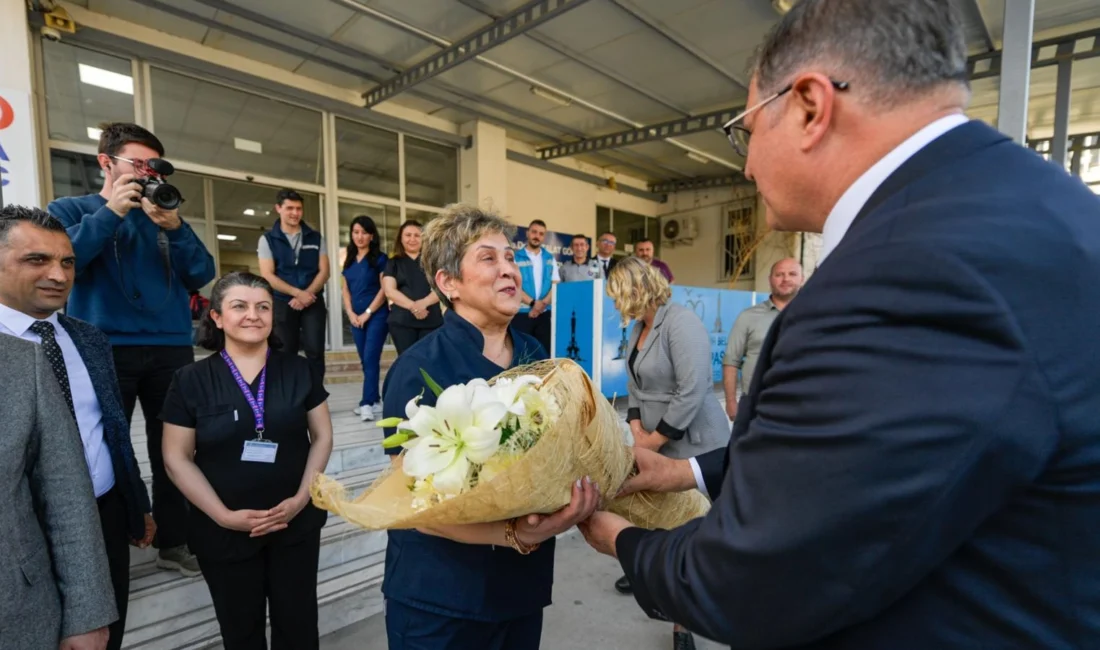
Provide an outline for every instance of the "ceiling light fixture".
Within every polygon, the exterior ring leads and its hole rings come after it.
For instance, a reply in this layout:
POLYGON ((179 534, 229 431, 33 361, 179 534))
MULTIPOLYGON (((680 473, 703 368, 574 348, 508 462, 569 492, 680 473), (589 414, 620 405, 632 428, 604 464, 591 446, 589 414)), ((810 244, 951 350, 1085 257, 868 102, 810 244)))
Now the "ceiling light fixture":
POLYGON ((243 213, 246 216, 254 216, 255 214, 255 210, 250 208, 244 210, 243 213))
POLYGON ((530 89, 531 93, 535 95, 559 105, 568 107, 572 103, 571 99, 562 96, 558 94, 538 86, 531 86, 530 89))
POLYGON ((222 234, 218 234, 216 239, 223 241, 228 241, 230 242, 238 240, 236 235, 222 234))
POLYGON ((85 64, 78 64, 80 81, 86 84, 126 94, 134 95, 133 80, 131 76, 113 72, 85 64))
POLYGON ((781 15, 785 15, 796 4, 798 0, 772 0, 773 8, 781 15))
POLYGON ((98 141, 100 138, 103 130, 93 127, 87 127, 87 132, 88 138, 94 141, 98 141))
POLYGON ((686 156, 690 159, 701 164, 707 164, 711 162, 711 160, 701 155, 694 152, 687 152, 686 156))
POLYGON ((239 150, 258 154, 262 154, 262 143, 242 138, 234 138, 234 147, 239 150))

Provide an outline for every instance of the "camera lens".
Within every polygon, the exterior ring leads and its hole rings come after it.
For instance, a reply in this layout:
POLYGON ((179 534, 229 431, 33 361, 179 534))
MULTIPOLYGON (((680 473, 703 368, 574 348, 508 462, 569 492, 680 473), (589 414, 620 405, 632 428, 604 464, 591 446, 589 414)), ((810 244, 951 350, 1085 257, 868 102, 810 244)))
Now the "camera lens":
POLYGON ((178 208, 182 202, 182 198, 178 189, 171 185, 166 183, 157 183, 154 188, 151 183, 147 190, 147 194, 151 194, 150 199, 153 203, 162 209, 169 210, 173 210, 178 208), (151 186, 152 191, 148 192, 151 186))

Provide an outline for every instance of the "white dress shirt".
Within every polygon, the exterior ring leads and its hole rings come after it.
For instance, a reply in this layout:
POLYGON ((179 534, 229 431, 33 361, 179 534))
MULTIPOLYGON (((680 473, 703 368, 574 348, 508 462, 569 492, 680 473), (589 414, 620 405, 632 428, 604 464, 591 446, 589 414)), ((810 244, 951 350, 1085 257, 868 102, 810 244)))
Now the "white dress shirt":
MULTIPOLYGON (((934 121, 910 137, 886 155, 860 176, 845 192, 833 207, 825 222, 822 232, 822 247, 819 264, 837 247, 864 206, 878 188, 901 166, 926 146, 949 131, 970 121, 965 115, 953 114, 934 121)), ((698 489, 704 494, 708 494, 701 470, 695 458, 691 458, 690 462, 698 489)))
MULTIPOLYGON (((540 247, 538 252, 533 254, 529 247, 526 252, 531 262, 531 268, 533 275, 534 288, 535 294, 532 299, 537 301, 543 292, 543 282, 544 266, 542 260, 545 248, 540 247)), ((556 260, 551 259, 552 273, 552 282, 560 282, 560 277, 556 260)))
MULTIPOLYGON (((54 313, 45 320, 54 326, 56 340, 63 354, 79 430, 96 498, 107 493, 116 483, 110 453, 104 438, 102 412, 90 376, 75 344, 54 313)), ((41 338, 29 329, 38 319, 0 304, 0 333, 15 336, 41 345, 41 338)), ((62 403, 56 406, 63 409, 67 406, 62 403)))

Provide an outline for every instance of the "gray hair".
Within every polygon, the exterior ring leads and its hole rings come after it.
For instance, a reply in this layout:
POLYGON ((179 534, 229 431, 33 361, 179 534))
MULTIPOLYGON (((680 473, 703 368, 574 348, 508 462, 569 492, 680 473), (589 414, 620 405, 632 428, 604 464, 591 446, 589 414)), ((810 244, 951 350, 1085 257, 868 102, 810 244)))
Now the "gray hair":
POLYGON ((953 0, 801 0, 778 22, 758 51, 752 67, 761 96, 767 96, 782 89, 797 72, 811 65, 822 66, 820 72, 845 76, 835 80, 850 82, 854 90, 866 90, 864 97, 883 107, 891 107, 949 83, 970 87, 967 78, 967 50, 962 20, 953 0))
POLYGON ((0 244, 6 244, 9 233, 18 223, 27 223, 33 226, 47 230, 67 234, 65 227, 58 219, 38 208, 11 204, 0 208, 0 244))
POLYGON ((515 233, 515 227, 497 214, 470 204, 457 203, 446 206, 443 213, 429 222, 424 230, 421 248, 420 263, 433 290, 448 309, 454 308, 451 302, 437 287, 435 277, 437 271, 442 271, 451 278, 462 279, 461 263, 469 247, 487 234, 502 234, 510 241, 515 233))

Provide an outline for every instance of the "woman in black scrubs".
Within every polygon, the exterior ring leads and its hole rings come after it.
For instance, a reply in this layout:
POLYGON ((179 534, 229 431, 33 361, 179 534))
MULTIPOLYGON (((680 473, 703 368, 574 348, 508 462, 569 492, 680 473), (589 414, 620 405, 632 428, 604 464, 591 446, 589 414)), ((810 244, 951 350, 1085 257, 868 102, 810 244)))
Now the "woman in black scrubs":
MULTIPOLYGON (((598 492, 594 484, 577 476, 570 505, 545 517, 524 517, 490 523, 389 531, 383 587, 389 650, 537 650, 540 645, 544 608, 550 604, 553 580, 555 535, 588 518, 598 503, 598 492)), ((384 416, 404 416, 407 402, 421 394, 420 405, 435 405, 435 395, 426 387, 421 369, 444 387, 480 378, 489 379, 510 368, 547 358, 546 352, 536 340, 510 325, 520 307, 520 275, 510 237, 513 227, 504 220, 471 205, 453 205, 429 224, 424 236, 422 266, 448 310, 442 325, 398 358, 387 375, 384 393, 384 416)))
POLYGON ((382 285, 387 297, 393 304, 388 320, 390 334, 399 355, 412 345, 440 326, 443 321, 438 296, 432 291, 425 273, 419 262, 421 248, 422 226, 416 221, 410 220, 403 223, 398 232, 392 255, 385 269, 382 285))
POLYGON ((327 515, 310 503, 309 484, 326 467, 332 447, 332 426, 323 385, 314 381, 307 359, 271 349, 273 294, 267 281, 249 273, 230 273, 216 282, 200 334, 200 345, 216 353, 176 372, 161 414, 164 425, 163 455, 168 475, 189 500, 188 543, 198 559, 209 588, 226 650, 266 649, 265 616, 270 606, 273 650, 306 650, 318 648, 317 580, 320 534, 327 515))

